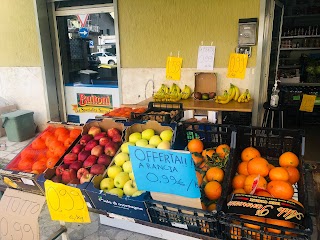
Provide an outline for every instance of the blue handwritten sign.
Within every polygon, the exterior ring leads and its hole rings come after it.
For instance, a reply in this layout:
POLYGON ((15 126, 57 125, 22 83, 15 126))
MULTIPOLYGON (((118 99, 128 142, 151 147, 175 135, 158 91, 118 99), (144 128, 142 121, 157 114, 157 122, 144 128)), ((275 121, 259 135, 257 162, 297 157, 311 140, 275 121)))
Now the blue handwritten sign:
POLYGON ((191 198, 200 198, 200 190, 198 186, 198 182, 196 176, 194 164, 190 153, 183 151, 164 150, 158 149, 129 146, 130 158, 137 186, 139 190, 158 192, 173 194, 191 198))

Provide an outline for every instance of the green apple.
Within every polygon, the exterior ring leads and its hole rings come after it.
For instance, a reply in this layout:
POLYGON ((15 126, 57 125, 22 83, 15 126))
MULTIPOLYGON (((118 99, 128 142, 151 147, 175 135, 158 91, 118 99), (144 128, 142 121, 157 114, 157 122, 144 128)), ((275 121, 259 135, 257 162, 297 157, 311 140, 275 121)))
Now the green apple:
POLYGON ((148 141, 149 141, 152 136, 156 134, 155 133, 153 129, 147 129, 143 131, 141 135, 142 137, 142 139, 144 139, 148 141))
POLYGON ((123 165, 122 167, 124 172, 128 173, 132 172, 132 166, 131 161, 126 161, 123 165))
POLYGON ((137 185, 136 184, 134 180, 129 180, 131 181, 127 181, 124 185, 123 190, 125 195, 130 196, 131 196, 137 191, 138 191, 137 185))
POLYGON ((173 134, 173 131, 171 130, 165 130, 160 133, 160 138, 164 141, 168 141, 170 142, 172 138, 173 134))
POLYGON ((151 137, 149 141, 150 146, 151 145, 154 145, 156 148, 162 141, 159 135, 155 135, 151 137))
POLYGON ((127 153, 121 152, 119 153, 114 157, 114 161, 116 165, 121 167, 125 162, 130 160, 129 155, 127 153))
POLYGON ((144 147, 148 145, 148 141, 145 139, 141 139, 136 142, 136 146, 140 147, 144 147))
POLYGON ((122 198, 122 197, 124 193, 122 189, 118 188, 114 188, 110 190, 109 193, 115 195, 116 195, 121 198, 122 198))
POLYGON ((135 144, 131 142, 126 142, 122 144, 120 150, 121 148, 121 152, 123 152, 129 154, 129 150, 128 146, 131 145, 131 146, 135 146, 135 144))
POLYGON ((130 171, 129 176, 131 180, 135 180, 135 178, 133 172, 131 172, 130 171))
POLYGON ((109 178, 113 178, 114 179, 118 173, 122 172, 123 170, 122 168, 116 165, 112 165, 114 166, 110 166, 107 170, 107 173, 109 178))
POLYGON ((122 172, 118 173, 114 179, 114 183, 115 187, 119 188, 123 188, 126 182, 130 180, 129 175, 129 174, 125 172, 122 172))
POLYGON ((104 178, 100 183, 100 189, 103 190, 110 190, 114 188, 114 179, 112 178, 104 178))
POLYGON ((136 197, 141 195, 141 194, 145 192, 146 191, 138 191, 140 190, 136 191, 137 192, 133 193, 132 197, 136 197))
POLYGON ((142 138, 141 135, 141 133, 140 132, 136 132, 129 135, 129 142, 135 143, 142 138))
POLYGON ((170 142, 166 141, 162 141, 157 147, 159 149, 170 149, 170 142))

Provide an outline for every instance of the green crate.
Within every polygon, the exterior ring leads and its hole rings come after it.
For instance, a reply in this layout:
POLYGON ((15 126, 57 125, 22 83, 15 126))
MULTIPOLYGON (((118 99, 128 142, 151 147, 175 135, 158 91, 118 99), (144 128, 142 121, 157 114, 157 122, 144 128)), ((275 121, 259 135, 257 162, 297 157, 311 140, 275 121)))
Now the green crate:
POLYGON ((1 115, 2 121, 3 122, 2 127, 5 128, 6 133, 8 140, 9 141, 16 142, 20 142, 26 140, 35 136, 35 125, 33 117, 34 112, 26 110, 18 110, 16 111, 4 114, 1 115))

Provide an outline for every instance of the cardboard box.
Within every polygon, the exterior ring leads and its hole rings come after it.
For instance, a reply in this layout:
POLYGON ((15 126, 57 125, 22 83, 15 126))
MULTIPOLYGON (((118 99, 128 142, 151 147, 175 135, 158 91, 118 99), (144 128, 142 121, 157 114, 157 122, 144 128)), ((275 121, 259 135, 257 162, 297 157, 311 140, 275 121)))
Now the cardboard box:
MULTIPOLYGON (((197 72, 199 73, 195 73, 195 85, 194 92, 207 93, 213 92, 216 93, 217 91, 217 77, 215 73, 197 72)), ((207 101, 211 100, 212 101, 214 99, 204 100, 200 100, 196 99, 199 101, 207 101)))
MULTIPOLYGON (((33 150, 31 146, 32 146, 32 142, 24 148, 10 163, 6 165, 4 169, 0 169, 0 174, 3 178, 4 182, 7 186, 27 192, 33 193, 41 195, 45 195, 43 189, 36 180, 40 175, 36 173, 19 171, 18 164, 21 158, 22 158, 22 154, 35 154, 32 156, 40 158, 40 156, 45 157, 46 155, 46 150, 33 150)), ((82 126, 75 124, 65 124, 54 122, 48 122, 47 127, 42 133, 37 136, 34 140, 39 139, 46 132, 52 130, 52 128, 63 127, 70 129, 76 128, 82 130, 82 126)), ((57 165, 61 162, 65 154, 71 150, 71 149, 78 140, 77 138, 71 145, 61 157, 58 162, 57 165)))
MULTIPOLYGON (((0 108, 0 117, 3 114, 15 111, 17 110, 17 108, 15 104, 10 105, 1 107, 0 108)), ((0 137, 5 136, 6 134, 5 130, 2 126, 2 118, 0 118, 0 137)))

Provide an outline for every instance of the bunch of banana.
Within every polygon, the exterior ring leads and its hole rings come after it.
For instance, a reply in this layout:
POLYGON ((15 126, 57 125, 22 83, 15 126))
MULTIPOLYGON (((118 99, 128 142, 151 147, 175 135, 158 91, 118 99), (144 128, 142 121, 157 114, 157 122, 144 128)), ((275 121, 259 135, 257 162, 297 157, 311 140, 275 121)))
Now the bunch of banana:
POLYGON ((222 96, 218 96, 216 97, 216 101, 217 103, 226 104, 233 100, 237 101, 239 97, 240 93, 239 88, 236 86, 232 84, 230 84, 230 87, 228 91, 225 90, 223 95, 222 96))
POLYGON ((164 84, 162 84, 159 90, 153 95, 153 99, 156 101, 162 101, 166 98, 166 94, 169 93, 169 88, 164 84))
POLYGON ((174 83, 173 83, 171 87, 170 88, 169 95, 167 99, 170 102, 176 102, 180 100, 181 100, 182 96, 181 90, 179 86, 174 83))
POLYGON ((240 96, 237 101, 240 103, 245 102, 249 102, 251 100, 251 96, 248 89, 246 89, 246 91, 240 95, 240 96))
POLYGON ((192 92, 191 88, 189 86, 185 85, 184 89, 183 89, 181 94, 182 94, 181 98, 183 99, 187 99, 191 96, 192 92))

